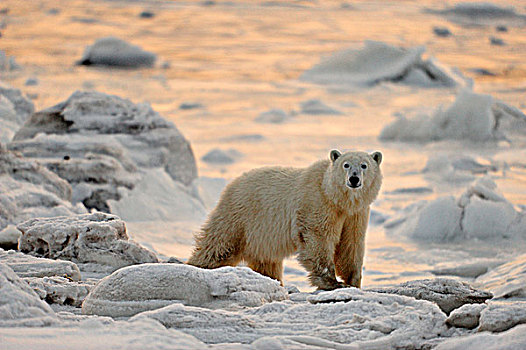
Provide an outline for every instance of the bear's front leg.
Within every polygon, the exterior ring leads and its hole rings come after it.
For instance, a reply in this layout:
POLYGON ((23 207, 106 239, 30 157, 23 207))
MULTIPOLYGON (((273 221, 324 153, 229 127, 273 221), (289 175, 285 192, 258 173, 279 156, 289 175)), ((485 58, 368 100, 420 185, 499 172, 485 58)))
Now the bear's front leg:
POLYGON ((369 216, 369 208, 355 214, 347 219, 344 224, 341 236, 340 241, 336 247, 334 258, 337 275, 343 279, 346 284, 357 288, 361 288, 362 270, 365 248, 365 237, 369 216))
POLYGON ((301 246, 298 253, 298 260, 305 268, 309 273, 308 277, 312 285, 317 287, 322 290, 331 290, 345 287, 345 285, 336 279, 335 270, 335 266, 333 258, 335 248, 335 244, 331 243, 327 238, 319 234, 310 233, 302 235, 301 246))

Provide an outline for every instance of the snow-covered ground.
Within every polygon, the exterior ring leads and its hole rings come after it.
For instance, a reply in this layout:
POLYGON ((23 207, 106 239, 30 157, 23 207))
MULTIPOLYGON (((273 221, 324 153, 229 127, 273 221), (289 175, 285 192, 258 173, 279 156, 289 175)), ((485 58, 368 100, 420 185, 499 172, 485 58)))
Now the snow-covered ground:
POLYGON ((0 235, 0 244, 7 247, 22 236, 21 252, 0 251, 0 343, 8 349, 127 347, 131 348, 373 348, 438 346, 443 349, 494 347, 525 348, 526 257, 526 131, 525 102, 526 9, 521 1, 447 3, 437 0, 395 2, 375 1, 155 1, 53 0, 27 1, 5 0, 0 7, 0 235), (171 264, 189 257, 194 236, 227 183, 249 169, 268 165, 305 166, 327 155, 330 149, 383 151, 384 186, 373 208, 368 233, 362 292, 352 289, 313 295, 303 268, 292 257, 285 262, 284 289, 266 280, 259 280, 242 268, 214 275, 171 264), (471 298, 448 315, 436 306, 438 296, 457 300, 461 287, 455 281, 466 281, 475 289, 493 293, 493 300, 471 298), (128 266, 105 278, 118 267, 158 261, 170 264, 144 265, 145 272, 128 266), (110 211, 119 217, 84 214, 92 208, 110 211), (94 291, 85 312, 82 316, 80 306, 90 291, 94 291), (167 289, 184 274, 185 285, 167 289), (117 279, 123 289, 103 289, 117 279), (437 27, 448 29, 450 35, 436 35, 437 27), (25 219, 48 217, 18 226, 25 219))

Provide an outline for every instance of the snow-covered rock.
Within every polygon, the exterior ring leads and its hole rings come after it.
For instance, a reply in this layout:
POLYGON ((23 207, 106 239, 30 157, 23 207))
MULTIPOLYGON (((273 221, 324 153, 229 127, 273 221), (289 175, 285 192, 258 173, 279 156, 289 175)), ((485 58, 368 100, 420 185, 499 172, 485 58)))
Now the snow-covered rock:
POLYGON ((333 108, 321 101, 317 99, 309 99, 311 100, 304 101, 300 103, 301 113, 305 114, 316 115, 338 115, 343 113, 333 108))
POLYGON ((454 240, 473 239, 486 240, 508 238, 525 238, 526 226, 526 219, 524 213, 517 211, 512 204, 499 193, 495 182, 488 177, 480 178, 470 185, 458 199, 451 196, 440 197, 431 201, 422 201, 414 203, 403 209, 394 217, 386 222, 384 226, 389 234, 400 236, 422 241, 445 242, 454 240))
POLYGON ((121 269, 106 277, 99 282, 84 301, 82 308, 83 314, 92 314, 115 317, 131 316, 144 311, 160 308, 174 303, 211 308, 241 306, 259 306, 266 302, 287 299, 287 291, 280 286, 278 282, 255 272, 248 268, 225 267, 211 270, 202 269, 188 265, 180 264, 144 264, 121 269))
POLYGON ((459 153, 439 153, 430 156, 427 161, 425 166, 422 172, 426 179, 436 182, 446 184, 449 186, 453 184, 461 184, 467 182, 471 182, 475 179, 477 175, 490 173, 500 170, 492 161, 459 153))
POLYGON ((446 340, 438 345, 434 350, 478 350, 482 349, 487 350, 521 350, 526 348, 526 325, 521 325, 503 333, 493 334, 488 332, 484 332, 466 336, 453 338, 446 340))
POLYGON ((430 279, 409 281, 395 286, 375 288, 368 290, 380 293, 385 293, 403 295, 433 302, 437 304, 444 312, 448 314, 453 310, 465 304, 483 303, 488 299, 492 298, 492 293, 474 289, 467 283, 445 278, 437 278, 435 279, 430 279))
POLYGON ((205 162, 215 164, 231 164, 237 161, 242 155, 238 150, 232 149, 223 150, 218 148, 214 148, 204 155, 201 159, 205 162))
POLYGON ((264 112, 260 113, 256 119, 255 117, 255 121, 259 123, 264 123, 279 124, 284 122, 290 119, 291 117, 288 113, 281 109, 275 108, 264 112))
POLYGON ((8 225, 8 226, 1 230, 0 231, 0 248, 4 249, 5 250, 12 250, 10 249, 16 250, 18 247, 18 240, 21 236, 21 232, 13 225, 8 225))
POLYGON ((521 255, 515 259, 499 266, 480 276, 476 279, 474 285, 478 287, 483 288, 492 292, 496 298, 504 298, 513 297, 526 298, 526 255, 521 255))
POLYGON ((526 301, 516 301, 512 302, 497 301, 489 303, 488 307, 481 311, 480 320, 478 331, 482 331, 501 332, 509 329, 517 325, 526 323, 526 301))
POLYGON ((87 47, 82 58, 78 63, 82 65, 94 65, 113 66, 129 68, 143 67, 144 66, 149 67, 153 66, 157 58, 155 54, 145 51, 139 47, 131 44, 121 39, 113 37, 100 38, 92 45, 87 47))
POLYGON ((34 110, 34 106, 32 102, 22 94, 20 90, 12 88, 0 82, 0 143, 5 143, 10 141, 16 132, 34 110))
POLYGON ((358 50, 352 49, 343 50, 335 53, 309 70, 303 73, 301 79, 322 84, 338 84, 371 85, 386 81, 399 82, 422 86, 454 86, 463 83, 463 79, 458 73, 454 73, 449 69, 441 66, 432 59, 426 60, 421 58, 426 49, 422 46, 406 49, 393 46, 381 42, 365 41, 364 47, 358 50))
POLYGON ((33 277, 23 278, 40 298, 41 299, 49 303, 64 305, 69 305, 77 307, 80 307, 83 301, 93 286, 93 283, 79 282, 75 282, 63 277, 54 276, 52 277, 45 277, 41 278, 33 277))
POLYGON ((455 101, 444 110, 440 108, 431 115, 421 114, 409 119, 402 115, 398 116, 396 120, 384 127, 379 136, 380 140, 389 141, 422 142, 430 142, 447 139, 466 140, 477 142, 505 139, 501 125, 519 119, 523 124, 526 116, 520 111, 499 101, 495 101, 492 96, 488 95, 475 93, 467 89, 463 89, 457 96, 455 101))
POLYGON ((39 258, 11 250, 7 251, 0 249, 0 262, 8 266, 20 277, 37 277, 60 276, 65 277, 73 281, 80 281, 81 275, 78 266, 72 262, 63 260, 55 260, 44 258, 39 258))
POLYGON ((526 16, 518 13, 516 11, 513 7, 504 7, 488 2, 460 2, 451 7, 448 7, 442 10, 429 9, 428 12, 445 16, 448 20, 462 25, 471 26, 486 25, 503 24, 521 26, 526 25, 526 16))
POLYGON ((256 340, 262 344, 273 344, 274 348, 324 348, 341 348, 352 343, 353 349, 420 348, 428 340, 446 332, 445 316, 436 305, 429 302, 396 295, 381 294, 363 291, 355 288, 350 288, 324 292, 311 296, 308 302, 297 303, 289 301, 275 302, 252 308, 244 308, 235 312, 223 310, 215 310, 175 304, 159 309, 142 313, 133 317, 132 321, 147 318, 153 318, 169 328, 174 328, 195 336, 206 343, 217 343, 230 342, 252 343, 256 340), (337 302, 338 294, 345 294, 345 302, 337 302))
POLYGON ((446 321, 450 325, 459 328, 475 329, 479 325, 479 321, 481 313, 488 306, 485 304, 465 304, 457 309, 453 310, 446 321))
POLYGON ((157 262, 158 260, 155 254, 128 238, 125 223, 116 216, 99 212, 94 213, 67 217, 41 218, 32 219, 22 223, 17 226, 22 233, 19 243, 19 249, 24 252, 55 258, 65 259, 81 263, 96 263, 110 266, 115 269, 134 264, 157 262))
POLYGON ((109 211, 108 200, 118 200, 124 195, 120 192, 131 190, 145 176, 143 171, 154 168, 163 169, 170 177, 172 181, 176 181, 188 187, 197 176, 196 164, 190 144, 171 122, 166 121, 146 103, 135 104, 130 101, 119 97, 96 92, 75 92, 67 101, 34 114, 16 134, 13 141, 8 144, 9 148, 20 152, 26 157, 34 158, 68 181, 73 187, 73 202, 81 202, 89 209, 93 208, 103 211, 109 211))
MULTIPOLYGON (((206 345, 192 336, 173 329, 167 329, 158 322, 147 319, 132 322, 122 321, 114 321, 103 318, 91 318, 83 320, 50 327, 18 328, 0 328, 0 335, 3 350, 23 350, 27 349, 38 350, 52 349, 61 350, 80 349, 84 350, 121 349, 133 350, 158 349, 184 350, 191 349, 207 349, 206 345)), ((225 349, 237 349, 230 344, 225 346, 225 349)))
MULTIPOLYGON (((22 281, 15 273, 12 269, 5 264, 0 262, 0 327, 17 326, 39 326, 48 325, 56 322, 56 318, 52 309, 36 295, 26 282, 22 281)), ((2 349, 4 346, 4 340, 1 336, 2 342, 2 349)))

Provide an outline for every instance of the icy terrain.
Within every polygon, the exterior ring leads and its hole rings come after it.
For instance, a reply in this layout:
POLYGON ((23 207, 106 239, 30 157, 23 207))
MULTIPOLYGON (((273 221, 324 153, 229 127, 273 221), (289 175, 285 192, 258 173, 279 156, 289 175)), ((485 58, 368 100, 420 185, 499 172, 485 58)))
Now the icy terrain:
POLYGON ((27 2, 5 0, 0 7, 0 241, 0 345, 7 349, 98 349, 102 348, 151 349, 382 349, 397 348, 482 349, 523 349, 526 345, 526 186, 526 126, 524 92, 526 13, 522 0, 448 3, 436 0, 394 2, 288 1, 130 1, 43 0, 27 2), (328 156, 329 149, 383 151, 384 188, 372 209, 367 239, 362 291, 350 288, 318 293, 307 282, 305 270, 292 257, 285 260, 284 287, 243 267, 203 270, 181 264, 190 256, 194 235, 230 180, 253 168, 271 165, 303 167, 328 156))

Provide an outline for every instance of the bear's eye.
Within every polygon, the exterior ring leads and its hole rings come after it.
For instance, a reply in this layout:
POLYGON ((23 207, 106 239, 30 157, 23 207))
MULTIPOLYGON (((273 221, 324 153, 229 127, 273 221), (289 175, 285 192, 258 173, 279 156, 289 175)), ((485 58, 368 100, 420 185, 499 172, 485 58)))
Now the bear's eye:
POLYGON ((367 164, 363 163, 362 165, 361 163, 361 168, 365 170, 366 168, 367 170, 367 164))
POLYGON ((344 163, 343 166, 343 168, 347 169, 351 166, 347 163, 344 163))

